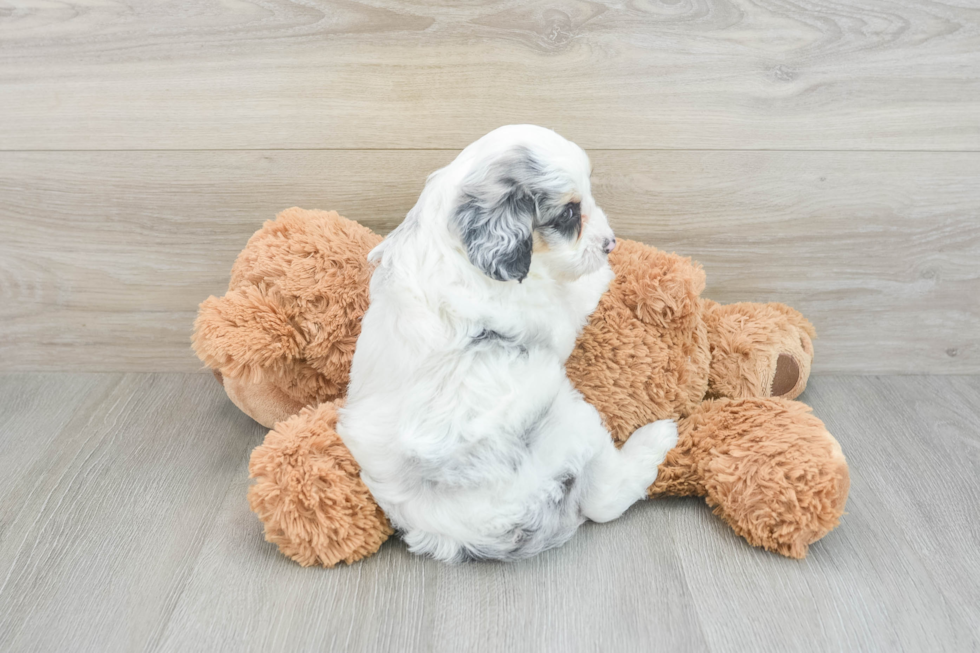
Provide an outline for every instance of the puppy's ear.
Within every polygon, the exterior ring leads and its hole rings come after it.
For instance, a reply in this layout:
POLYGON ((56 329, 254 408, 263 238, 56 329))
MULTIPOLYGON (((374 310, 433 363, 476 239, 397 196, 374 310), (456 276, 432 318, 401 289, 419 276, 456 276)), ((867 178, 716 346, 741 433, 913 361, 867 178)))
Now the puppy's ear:
POLYGON ((451 222, 461 240, 470 261, 488 276, 498 281, 523 280, 529 272, 533 245, 532 232, 544 191, 542 167, 526 148, 518 147, 491 161, 488 165, 479 167, 464 180, 461 190, 461 197, 451 222))

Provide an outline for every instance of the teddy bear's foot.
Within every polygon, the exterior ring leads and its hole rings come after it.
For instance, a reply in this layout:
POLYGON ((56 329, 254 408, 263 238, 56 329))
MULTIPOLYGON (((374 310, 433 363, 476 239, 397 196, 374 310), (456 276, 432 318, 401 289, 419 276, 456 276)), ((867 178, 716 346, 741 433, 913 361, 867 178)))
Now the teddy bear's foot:
POLYGON ((248 497, 251 508, 264 524, 266 540, 277 545, 283 554, 304 566, 316 565, 331 567, 342 561, 349 564, 375 553, 392 532, 387 520, 360 478, 360 468, 336 432, 337 413, 335 404, 328 402, 313 408, 306 408, 268 433, 262 445, 252 452, 249 468, 251 477, 257 481, 249 488, 248 497))
POLYGON ((713 397, 747 398, 772 396, 793 399, 800 395, 806 386, 813 358, 812 338, 816 335, 812 326, 798 311, 778 303, 763 304, 743 303, 722 305, 706 300, 704 314, 707 327, 711 358, 708 393, 713 397))
POLYGON ((657 482, 650 489, 651 496, 686 495, 704 496, 714 511, 751 544, 793 558, 804 558, 810 544, 820 539, 837 525, 845 507, 849 486, 848 467, 839 444, 803 403, 773 397, 740 400, 722 399, 705 401, 693 414, 679 421, 679 443, 661 465, 657 482))
POLYGON ((227 395, 236 406, 254 420, 267 428, 273 428, 276 423, 284 421, 296 414, 304 407, 303 403, 290 396, 275 383, 269 380, 253 383, 246 379, 223 376, 219 370, 213 370, 214 375, 222 385, 227 395))
POLYGON ((803 377, 801 366, 797 358, 790 354, 780 353, 777 358, 770 388, 769 396, 778 397, 794 398, 801 393, 806 381, 803 377))

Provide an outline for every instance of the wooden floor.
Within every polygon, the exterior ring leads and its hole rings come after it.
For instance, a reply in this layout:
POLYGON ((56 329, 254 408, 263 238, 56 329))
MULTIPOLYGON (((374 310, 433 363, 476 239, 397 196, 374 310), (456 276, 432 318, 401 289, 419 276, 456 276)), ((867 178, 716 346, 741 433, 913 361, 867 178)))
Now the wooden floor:
POLYGON ((449 566, 412 556, 397 539, 386 543, 379 554, 356 565, 329 570, 298 567, 262 539, 261 526, 246 504, 247 457, 266 432, 233 407, 209 374, 7 374, 0 378, 0 651, 529 651, 970 651, 980 646, 980 377, 816 377, 803 397, 839 439, 850 462, 852 482, 848 511, 840 527, 814 546, 807 559, 797 562, 748 547, 696 500, 667 500, 640 504, 611 525, 586 525, 567 546, 522 563, 449 566))

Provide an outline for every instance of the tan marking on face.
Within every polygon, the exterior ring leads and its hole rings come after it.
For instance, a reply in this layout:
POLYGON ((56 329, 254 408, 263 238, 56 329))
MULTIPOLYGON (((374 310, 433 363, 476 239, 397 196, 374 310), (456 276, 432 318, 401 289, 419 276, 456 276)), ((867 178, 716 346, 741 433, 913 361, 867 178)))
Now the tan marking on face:
POLYGON ((533 234, 533 239, 532 254, 539 254, 551 251, 547 243, 536 230, 533 234))

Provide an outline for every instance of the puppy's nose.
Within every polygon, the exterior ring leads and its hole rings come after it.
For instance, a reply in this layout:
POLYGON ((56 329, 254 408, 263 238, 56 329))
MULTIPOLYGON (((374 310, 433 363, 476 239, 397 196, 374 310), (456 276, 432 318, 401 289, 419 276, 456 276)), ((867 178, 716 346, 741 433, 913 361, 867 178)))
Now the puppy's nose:
POLYGON ((606 253, 611 253, 614 249, 616 245, 616 241, 615 237, 604 240, 603 248, 606 253))

